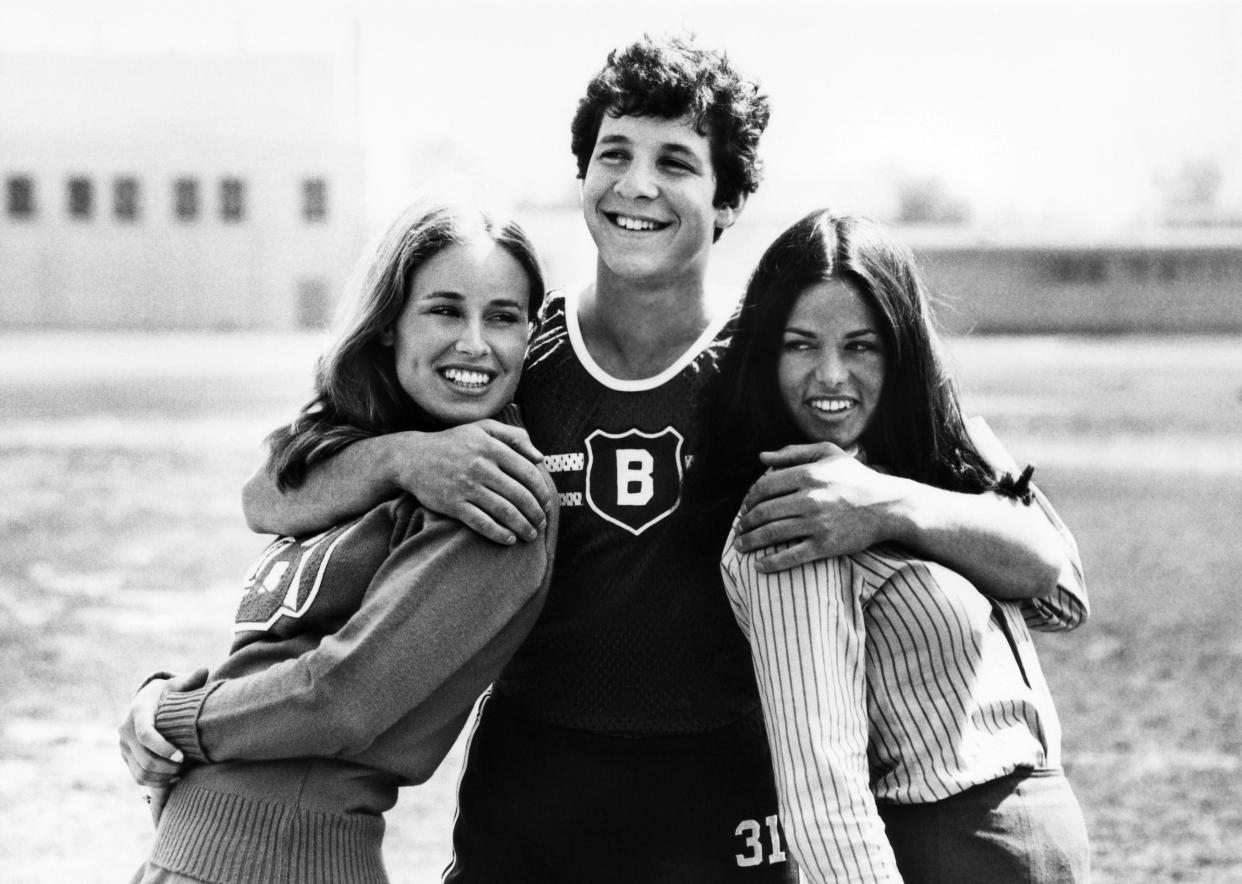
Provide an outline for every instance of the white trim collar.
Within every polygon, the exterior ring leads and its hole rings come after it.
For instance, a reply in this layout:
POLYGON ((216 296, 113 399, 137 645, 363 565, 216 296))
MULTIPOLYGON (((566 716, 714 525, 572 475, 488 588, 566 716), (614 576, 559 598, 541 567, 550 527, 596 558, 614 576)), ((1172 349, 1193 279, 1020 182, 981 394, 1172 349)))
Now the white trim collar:
POLYGON ((593 378, 606 387, 621 392, 637 392, 655 389, 674 377, 690 364, 719 334, 731 317, 731 311, 723 311, 711 321, 692 345, 666 369, 651 377, 639 379, 621 379, 608 374, 591 356, 583 338, 578 318, 581 294, 586 285, 576 285, 565 289, 564 298, 566 327, 571 346, 580 363, 593 378))

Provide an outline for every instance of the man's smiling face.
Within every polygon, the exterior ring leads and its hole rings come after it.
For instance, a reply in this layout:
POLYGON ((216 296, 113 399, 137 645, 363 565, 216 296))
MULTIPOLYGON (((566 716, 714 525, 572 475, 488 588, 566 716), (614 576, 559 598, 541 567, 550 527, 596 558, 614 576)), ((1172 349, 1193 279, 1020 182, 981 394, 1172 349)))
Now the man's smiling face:
POLYGON ((731 208, 713 206, 716 184, 709 139, 694 128, 688 118, 670 119, 642 116, 604 116, 581 189, 586 223, 598 250, 601 264, 614 275, 631 280, 671 281, 691 271, 703 274, 716 226, 728 227, 736 212, 731 208))

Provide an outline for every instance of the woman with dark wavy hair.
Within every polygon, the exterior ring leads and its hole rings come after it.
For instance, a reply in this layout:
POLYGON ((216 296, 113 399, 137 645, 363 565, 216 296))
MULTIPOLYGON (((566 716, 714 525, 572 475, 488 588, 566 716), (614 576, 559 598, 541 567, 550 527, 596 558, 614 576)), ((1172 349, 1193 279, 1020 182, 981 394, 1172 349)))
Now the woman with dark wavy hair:
MULTIPOLYGON (((1088 880, 1087 838, 1080 808, 1061 770, 1060 726, 1025 623, 1024 607, 1043 606, 1031 620, 1076 625, 1086 613, 1085 602, 1065 591, 1027 602, 988 599, 960 574, 891 543, 775 573, 761 572, 756 553, 735 550, 736 521, 721 564, 735 616, 750 642, 777 779, 783 826, 805 881, 1076 882, 1088 880)), ((1039 499, 1026 469, 1020 476, 999 472, 980 454, 967 429, 952 380, 944 366, 927 296, 910 252, 872 221, 813 211, 782 234, 765 252, 750 281, 708 420, 714 432, 696 464, 694 488, 719 527, 734 519, 750 485, 765 471, 759 455, 791 445, 821 446, 888 474, 895 481, 916 481, 955 493, 1000 492, 1019 508, 1039 499)))

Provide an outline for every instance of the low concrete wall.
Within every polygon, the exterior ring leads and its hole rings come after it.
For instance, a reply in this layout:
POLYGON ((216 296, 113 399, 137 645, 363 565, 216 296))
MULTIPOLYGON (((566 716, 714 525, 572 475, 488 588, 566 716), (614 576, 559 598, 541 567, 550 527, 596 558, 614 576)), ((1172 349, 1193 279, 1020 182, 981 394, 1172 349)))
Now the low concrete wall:
POLYGON ((916 250, 926 279, 943 301, 936 307, 941 326, 951 332, 1242 332, 1242 246, 1199 247, 1042 249, 1014 247, 943 248, 927 247, 916 250))

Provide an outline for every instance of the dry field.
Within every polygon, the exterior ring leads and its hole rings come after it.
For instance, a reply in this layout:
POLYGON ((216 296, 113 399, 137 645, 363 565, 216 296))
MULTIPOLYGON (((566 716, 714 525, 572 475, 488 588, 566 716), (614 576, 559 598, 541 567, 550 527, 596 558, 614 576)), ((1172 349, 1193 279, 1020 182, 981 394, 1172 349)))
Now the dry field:
MULTIPOLYGON (((0 334, 0 878, 6 882, 125 882, 151 843, 147 812, 116 751, 115 726, 134 684, 151 668, 183 669, 214 660, 229 643, 228 625, 240 577, 264 541, 244 530, 237 489, 259 459, 261 435, 303 399, 317 341, 306 336, 0 334)), ((1068 767, 1092 828, 1097 883, 1242 881, 1242 626, 1237 588, 1242 556, 1242 340, 1219 338, 984 338, 952 342, 971 410, 985 415, 1018 458, 1038 463, 1037 477, 1076 532, 1088 574, 1095 616, 1079 633, 1040 638, 1041 654, 1063 717, 1068 767)), ((388 862, 398 884, 436 881, 446 858, 458 752, 430 784, 408 791, 389 821, 388 862)))

